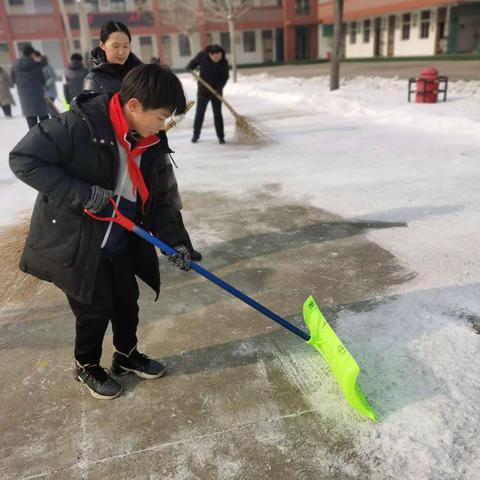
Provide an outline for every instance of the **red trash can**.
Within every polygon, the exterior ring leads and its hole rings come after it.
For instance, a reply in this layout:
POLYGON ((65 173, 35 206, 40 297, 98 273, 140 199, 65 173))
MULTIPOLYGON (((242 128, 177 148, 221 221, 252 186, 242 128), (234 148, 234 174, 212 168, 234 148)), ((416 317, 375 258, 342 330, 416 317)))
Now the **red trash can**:
POLYGON ((418 79, 417 80, 416 99, 416 103, 436 103, 438 96, 439 77, 438 70, 432 67, 429 67, 422 70, 418 79))

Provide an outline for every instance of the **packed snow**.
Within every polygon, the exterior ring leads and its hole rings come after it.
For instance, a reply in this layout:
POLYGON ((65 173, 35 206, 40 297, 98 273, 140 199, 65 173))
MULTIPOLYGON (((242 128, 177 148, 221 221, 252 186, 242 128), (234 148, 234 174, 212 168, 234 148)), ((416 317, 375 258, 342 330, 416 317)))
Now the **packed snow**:
MULTIPOLYGON (((218 146, 209 109, 199 144, 191 145, 193 112, 168 136, 178 164, 177 176, 181 189, 192 191, 221 191, 238 196, 266 184, 280 184, 282 195, 357 221, 407 222, 408 227, 371 230, 367 237, 397 257, 400 263, 416 275, 409 281, 391 288, 385 302, 367 312, 342 311, 335 326, 339 336, 347 341, 353 354, 371 352, 358 363, 369 373, 359 380, 366 394, 372 393, 381 421, 375 424, 339 417, 337 428, 346 430, 357 446, 359 455, 373 464, 377 479, 455 479, 474 480, 480 478, 480 336, 474 331, 480 317, 480 148, 478 131, 480 116, 480 82, 451 82, 446 103, 428 104, 407 103, 407 81, 363 76, 344 81, 339 91, 328 91, 328 78, 276 78, 265 75, 241 76, 237 85, 229 81, 224 94, 240 114, 250 117, 271 141, 260 148, 234 143, 234 122, 225 109, 227 145, 218 146)), ((12 121, 0 117, 1 191, 0 229, 16 221, 22 211, 31 207, 36 193, 15 180, 8 167, 8 152, 26 131, 26 123, 17 106, 12 121)), ((190 98, 195 98, 195 83, 189 75, 180 75, 190 98)), ((208 232, 196 232, 199 245, 209 244, 208 232)), ((320 405, 317 392, 309 395, 312 408, 320 405)), ((325 406, 335 416, 335 404, 325 406)))

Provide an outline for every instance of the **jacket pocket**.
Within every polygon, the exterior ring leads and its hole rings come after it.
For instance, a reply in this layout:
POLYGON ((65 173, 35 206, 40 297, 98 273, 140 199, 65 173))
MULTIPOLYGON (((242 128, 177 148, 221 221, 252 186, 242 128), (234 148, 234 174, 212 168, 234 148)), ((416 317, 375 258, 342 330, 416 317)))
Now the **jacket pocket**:
POLYGON ((29 234, 27 240, 27 246, 43 257, 56 263, 68 267, 74 264, 83 232, 84 220, 84 216, 64 209, 60 209, 44 200, 37 204, 32 216, 29 234))

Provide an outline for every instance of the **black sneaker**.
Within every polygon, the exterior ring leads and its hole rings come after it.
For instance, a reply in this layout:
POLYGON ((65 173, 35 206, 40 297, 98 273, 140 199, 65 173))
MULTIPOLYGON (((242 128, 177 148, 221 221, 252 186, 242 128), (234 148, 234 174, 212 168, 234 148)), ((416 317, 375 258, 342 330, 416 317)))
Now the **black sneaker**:
POLYGON ((197 262, 201 260, 202 258, 202 254, 192 248, 188 250, 190 251, 189 252, 191 260, 197 262))
POLYGON ((192 143, 197 143, 199 139, 199 136, 193 136, 191 140, 192 143))
POLYGON ((114 379, 99 365, 90 365, 82 366, 77 363, 74 368, 73 372, 73 376, 76 381, 85 384, 92 396, 98 399, 113 399, 119 396, 123 390, 122 386, 114 379))
POLYGON ((219 144, 225 144, 225 140, 222 138, 219 139, 219 144))
POLYGON ((131 372, 144 379, 153 379, 161 377, 166 373, 166 369, 165 365, 142 354, 136 349, 127 355, 117 351, 114 352, 111 370, 114 375, 124 375, 131 372))

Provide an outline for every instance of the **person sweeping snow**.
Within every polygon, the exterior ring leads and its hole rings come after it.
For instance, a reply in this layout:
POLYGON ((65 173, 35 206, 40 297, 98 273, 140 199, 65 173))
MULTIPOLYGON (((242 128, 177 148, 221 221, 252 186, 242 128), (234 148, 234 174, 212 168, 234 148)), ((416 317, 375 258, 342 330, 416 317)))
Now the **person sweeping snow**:
POLYGON ((158 257, 153 246, 111 222, 99 222, 87 215, 87 211, 105 217, 113 215, 110 200, 113 196, 120 211, 176 249, 177 254, 169 258, 179 269, 187 271, 191 268, 185 231, 177 220, 181 202, 169 155, 170 151, 164 129, 165 120, 174 113, 183 114, 186 109, 186 99, 180 80, 166 67, 151 64, 134 67, 125 78, 118 94, 81 93, 73 102, 69 111, 35 126, 10 152, 10 167, 18 178, 39 192, 32 216, 30 229, 20 262, 21 270, 43 280, 52 282, 65 293, 76 320, 74 379, 87 386, 93 396, 100 399, 113 399, 122 393, 122 385, 100 366, 103 340, 108 323, 112 323, 114 352, 111 372, 121 375, 130 372, 147 379, 162 377, 166 366, 137 351, 137 333, 139 317, 137 275, 159 295, 160 277, 158 257))
MULTIPOLYGON (((228 62, 225 56, 225 51, 218 45, 210 45, 196 55, 188 64, 186 68, 191 71, 199 68, 201 78, 207 82, 220 96, 224 87, 228 80, 229 76, 229 69, 228 62)), ((196 112, 194 122, 194 130, 192 139, 192 143, 197 143, 200 137, 202 127, 206 110, 209 102, 211 102, 213 111, 215 128, 219 143, 224 145, 224 124, 221 110, 222 102, 209 90, 200 82, 198 84, 196 112)))

